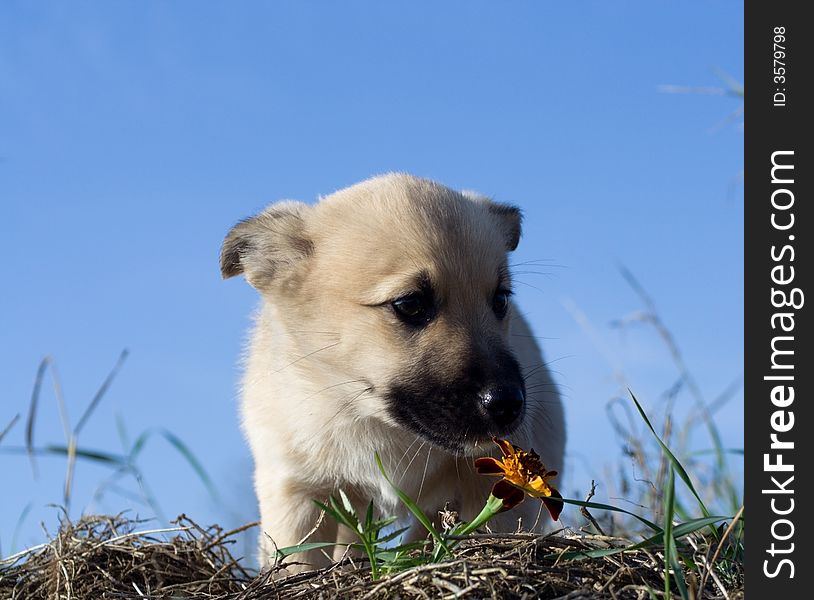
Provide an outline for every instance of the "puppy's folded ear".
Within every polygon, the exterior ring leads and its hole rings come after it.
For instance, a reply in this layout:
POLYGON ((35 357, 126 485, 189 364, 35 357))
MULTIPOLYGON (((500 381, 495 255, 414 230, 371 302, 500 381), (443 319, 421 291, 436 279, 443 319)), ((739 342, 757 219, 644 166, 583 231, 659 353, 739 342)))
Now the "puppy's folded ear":
POLYGON ((506 247, 508 251, 514 251, 518 246, 521 235, 522 214, 519 208, 515 206, 506 204, 497 203, 488 199, 487 204, 489 212, 497 218, 503 231, 506 242, 506 247))
POLYGON ((287 201, 271 205, 258 215, 244 220, 235 225, 225 238, 220 255, 220 263, 221 273, 224 279, 243 274, 251 285, 258 289, 268 288, 273 281, 283 278, 292 273, 300 263, 313 252, 313 244, 306 234, 306 217, 310 208, 303 203, 287 201))
POLYGON ((495 202, 492 199, 473 191, 465 190, 461 193, 471 200, 484 204, 491 215, 497 219, 498 225, 503 232, 507 251, 514 251, 518 246, 521 235, 522 211, 517 207, 512 205, 495 202))

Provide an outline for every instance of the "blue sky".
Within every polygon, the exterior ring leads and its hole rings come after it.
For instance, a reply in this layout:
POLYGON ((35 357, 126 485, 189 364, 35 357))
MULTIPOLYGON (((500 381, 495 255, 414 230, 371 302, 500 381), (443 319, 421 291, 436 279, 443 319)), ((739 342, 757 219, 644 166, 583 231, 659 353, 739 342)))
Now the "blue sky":
MULTIPOLYGON (((160 2, 3 2, 0 8, 0 254, 6 267, 0 301, 0 427, 27 407, 38 362, 46 354, 54 355, 74 423, 124 347, 132 354, 79 440, 82 446, 119 451, 118 414, 132 437, 150 428, 167 428, 189 445, 222 491, 222 504, 215 504, 179 454, 157 437, 145 449, 140 463, 166 514, 187 513, 203 522, 253 519, 248 456, 236 419, 237 360, 257 295, 243 280, 219 280, 218 246, 231 224, 274 200, 315 198, 375 174, 397 169, 436 179, 450 186, 477 190, 524 208, 526 233, 513 261, 545 260, 544 275, 522 273, 516 298, 544 343, 566 397, 570 457, 564 491, 583 494, 593 477, 602 483, 621 446, 608 425, 604 404, 620 390, 613 369, 622 369, 639 397, 657 410, 659 396, 678 376, 653 330, 637 326, 621 334, 611 322, 643 308, 616 268, 622 263, 641 280, 674 333, 702 389, 712 398, 743 372, 743 302, 742 119, 728 119, 742 104, 731 96, 663 93, 660 84, 724 88, 719 71, 743 81, 743 16, 741 3, 711 0, 688 2, 590 2, 582 4, 531 2, 160 2), (574 318, 578 312, 591 322, 590 332, 574 318)), ((0 453, 5 481, 0 503, 0 543, 5 554, 22 514, 17 547, 40 540, 40 520, 53 529, 65 462, 42 458, 37 481, 23 456, 0 453)), ((44 389, 36 431, 37 443, 63 441, 50 382, 44 389)), ((719 412, 726 446, 742 447, 742 394, 719 412)), ((79 466, 72 515, 79 514, 105 470, 93 465, 79 466)), ((151 511, 112 493, 97 509, 151 511)), ((3 442, 4 448, 23 444, 22 421, 3 442)))

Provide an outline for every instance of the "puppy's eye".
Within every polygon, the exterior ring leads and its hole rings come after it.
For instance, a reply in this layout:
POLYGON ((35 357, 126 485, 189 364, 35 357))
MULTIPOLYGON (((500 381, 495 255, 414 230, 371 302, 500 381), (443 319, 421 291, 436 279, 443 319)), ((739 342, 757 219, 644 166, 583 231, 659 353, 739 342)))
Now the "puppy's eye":
POLYGON ((432 317, 432 311, 430 303, 422 294, 414 293, 395 300, 391 304, 397 316, 403 321, 412 325, 419 325, 427 323, 432 317))
POLYGON ((493 310, 498 319, 503 319, 507 312, 509 305, 509 298, 511 294, 510 291, 501 289, 496 292, 493 298, 492 305, 493 310))

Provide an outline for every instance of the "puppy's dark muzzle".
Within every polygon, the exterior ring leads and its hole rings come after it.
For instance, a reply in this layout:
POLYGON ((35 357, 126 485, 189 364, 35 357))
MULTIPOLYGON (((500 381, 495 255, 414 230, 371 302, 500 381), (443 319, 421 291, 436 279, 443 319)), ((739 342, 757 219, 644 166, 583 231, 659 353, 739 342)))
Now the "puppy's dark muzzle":
POLYGON ((492 421, 500 430, 504 431, 511 428, 522 414, 525 402, 525 393, 522 387, 516 384, 497 384, 485 388, 479 395, 480 409, 486 417, 492 421))

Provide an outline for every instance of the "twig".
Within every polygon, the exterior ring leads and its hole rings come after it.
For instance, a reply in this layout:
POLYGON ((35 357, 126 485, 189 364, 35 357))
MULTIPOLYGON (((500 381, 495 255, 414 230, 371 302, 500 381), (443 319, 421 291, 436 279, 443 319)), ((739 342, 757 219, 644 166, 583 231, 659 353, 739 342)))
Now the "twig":
POLYGON ((305 543, 318 529, 321 525, 324 520, 325 516, 325 510, 321 510, 318 518, 315 524, 312 529, 295 544, 295 546, 299 546, 305 543))
MULTIPOLYGON (((581 514, 590 521, 590 522, 594 527, 602 536, 606 535, 602 528, 596 520, 588 510, 586 506, 582 506, 580 509, 581 514)), ((593 479, 591 482, 591 488, 586 498, 585 503, 589 502, 594 497, 596 490, 596 483, 593 479)))
MULTIPOLYGON (((374 597, 380 590, 385 588, 387 585, 392 584, 424 571, 433 570, 438 568, 438 564, 432 563, 430 564, 422 565, 402 572, 381 582, 360 599, 363 600, 367 600, 374 597)), ((458 560, 454 561, 449 561, 444 563, 445 567, 461 564, 464 560, 458 560)))

